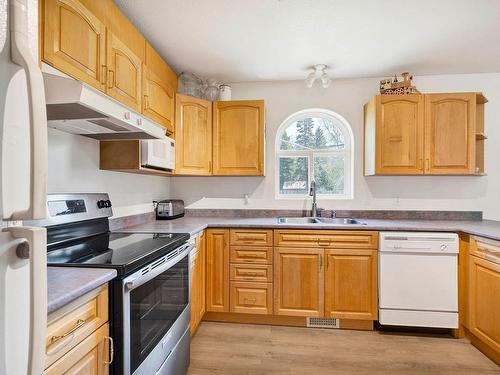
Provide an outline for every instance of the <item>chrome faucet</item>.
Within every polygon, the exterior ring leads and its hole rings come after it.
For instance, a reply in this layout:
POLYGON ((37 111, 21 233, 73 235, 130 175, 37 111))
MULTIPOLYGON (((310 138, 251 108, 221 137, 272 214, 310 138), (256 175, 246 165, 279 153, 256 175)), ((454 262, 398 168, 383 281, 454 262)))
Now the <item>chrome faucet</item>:
POLYGON ((317 211, 316 192, 316 184, 314 180, 311 181, 309 196, 311 196, 313 197, 312 204, 311 216, 314 218, 318 217, 317 216, 317 211))

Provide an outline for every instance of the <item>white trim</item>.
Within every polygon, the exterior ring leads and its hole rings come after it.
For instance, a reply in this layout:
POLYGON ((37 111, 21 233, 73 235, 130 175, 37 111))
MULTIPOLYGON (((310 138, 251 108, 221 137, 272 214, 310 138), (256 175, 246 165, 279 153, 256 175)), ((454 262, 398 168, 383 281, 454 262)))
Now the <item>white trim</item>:
MULTIPOLYGON (((319 108, 312 108, 296 112, 289 116, 282 122, 277 131, 275 139, 275 199, 280 200, 302 200, 308 197, 308 193, 293 195, 280 194, 280 183, 279 179, 280 173, 279 157, 308 157, 308 184, 312 181, 314 156, 340 155, 344 156, 345 168, 344 185, 344 194, 318 194, 318 198, 329 200, 349 200, 353 199, 354 183, 354 140, 352 128, 344 117, 333 111, 319 108), (292 123, 308 117, 320 117, 329 119, 337 125, 344 136, 345 144, 343 149, 307 150, 280 150, 280 140, 283 133, 292 123)), ((310 190, 308 185, 307 190, 310 190)))

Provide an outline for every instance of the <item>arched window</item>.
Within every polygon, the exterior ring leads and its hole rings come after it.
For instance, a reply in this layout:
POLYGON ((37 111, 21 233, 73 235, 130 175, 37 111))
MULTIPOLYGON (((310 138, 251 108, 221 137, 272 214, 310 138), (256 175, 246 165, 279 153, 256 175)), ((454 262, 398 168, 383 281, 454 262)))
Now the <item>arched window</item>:
POLYGON ((315 180, 317 195, 324 199, 352 199, 353 159, 353 137, 351 127, 343 117, 332 111, 321 109, 308 109, 292 114, 283 122, 278 130, 276 138, 276 192, 277 198, 303 198, 308 196, 311 181, 315 180))

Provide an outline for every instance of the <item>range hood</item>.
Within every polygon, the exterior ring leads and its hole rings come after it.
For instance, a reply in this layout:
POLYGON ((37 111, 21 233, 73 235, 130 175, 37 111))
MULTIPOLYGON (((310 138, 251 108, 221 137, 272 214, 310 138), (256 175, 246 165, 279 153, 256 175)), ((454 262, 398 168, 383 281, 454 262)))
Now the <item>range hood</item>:
POLYGON ((44 66, 44 78, 47 108, 47 114, 48 126, 59 130, 100 140, 164 139, 166 131, 164 127, 131 110, 115 100, 100 92, 49 67, 44 66))

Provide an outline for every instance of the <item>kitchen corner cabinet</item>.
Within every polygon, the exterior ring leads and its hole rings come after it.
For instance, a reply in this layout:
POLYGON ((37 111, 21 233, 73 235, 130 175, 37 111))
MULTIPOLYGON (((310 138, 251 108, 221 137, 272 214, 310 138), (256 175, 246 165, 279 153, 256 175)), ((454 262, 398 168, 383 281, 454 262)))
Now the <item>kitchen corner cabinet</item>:
POLYGON ((186 175, 212 175, 212 103, 205 100, 181 94, 177 94, 175 99, 176 107, 175 115, 176 119, 176 165, 175 174, 186 175))
POLYGON ((241 100, 239 101, 224 101, 214 102, 213 107, 213 175, 228 176, 264 176, 264 157, 265 127, 264 100, 241 100))
POLYGON ((49 64, 69 75, 101 91, 105 91, 107 69, 106 68, 106 28, 104 22, 92 13, 77 0, 44 0, 43 15, 43 40, 42 59, 49 64))
POLYGON ((377 320, 378 316, 377 299, 377 250, 329 249, 325 251, 326 266, 325 277, 325 317, 330 318, 350 319, 373 320, 377 320))
POLYGON ((274 251, 274 314, 279 315, 317 317, 322 317, 324 313, 324 284, 323 249, 306 249, 284 248, 275 248, 274 251))
POLYGON ((207 229, 207 236, 206 281, 206 312, 229 312, 229 229, 207 229))
POLYGON ((90 292, 49 315, 48 320, 46 344, 46 354, 44 375, 75 374, 88 374, 105 375, 109 373, 109 366, 113 360, 113 341, 109 336, 108 309, 108 287, 105 285, 90 292))
POLYGON ((480 93, 444 93, 440 94, 386 95, 375 96, 364 107, 364 171, 366 176, 373 175, 479 175, 484 173, 484 105, 488 100, 480 93))
POLYGON ((205 263, 206 257, 206 237, 205 232, 201 232, 195 239, 196 244, 195 249, 190 256, 190 304, 191 308, 190 321, 190 333, 193 335, 202 319, 205 312, 205 305, 206 267, 205 263))
POLYGON ((469 281, 468 290, 469 294, 468 303, 468 328, 472 334, 480 340, 488 349, 484 352, 493 358, 498 364, 500 359, 500 242, 474 237, 471 242, 468 272, 469 281))

